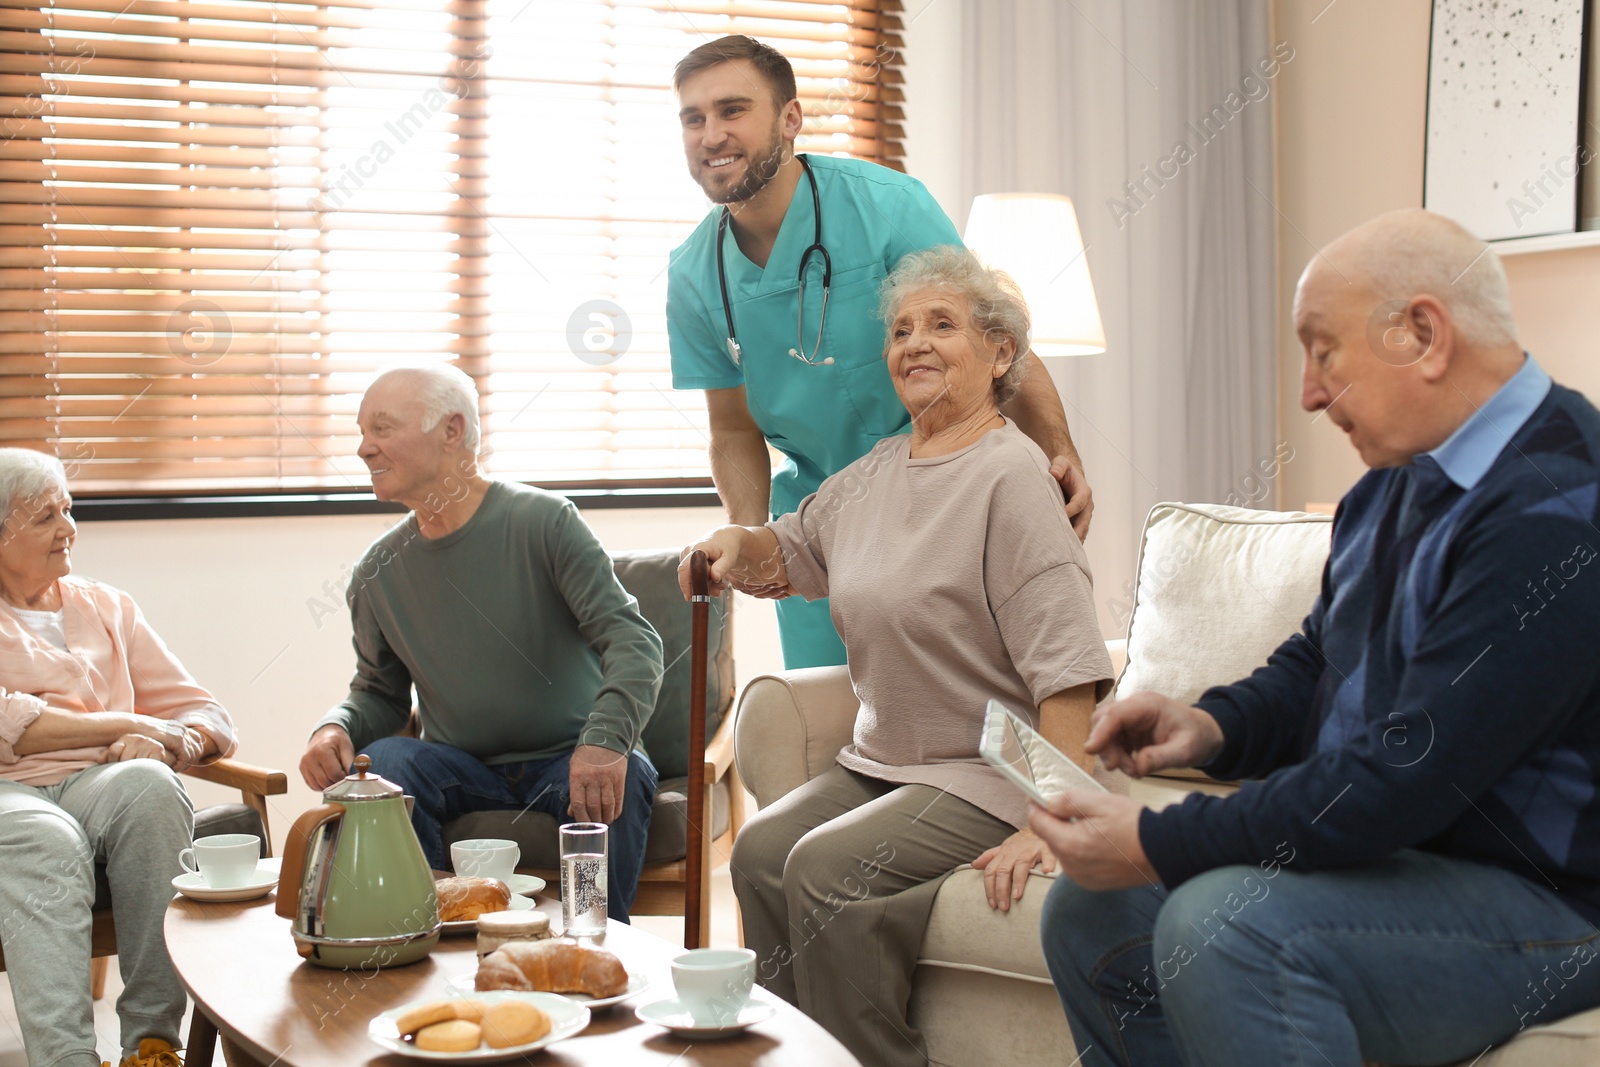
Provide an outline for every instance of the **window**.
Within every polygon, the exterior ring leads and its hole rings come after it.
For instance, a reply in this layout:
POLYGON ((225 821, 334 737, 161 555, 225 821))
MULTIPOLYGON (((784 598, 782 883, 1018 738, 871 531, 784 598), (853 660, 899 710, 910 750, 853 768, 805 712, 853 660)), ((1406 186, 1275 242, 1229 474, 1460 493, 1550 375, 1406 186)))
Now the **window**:
POLYGON ((899 0, 339 0, 283 4, 258 0, 0 0, 0 201, 1 439, 60 454, 79 493, 365 489, 353 424, 360 393, 374 372, 393 361, 452 360, 477 381, 491 472, 546 485, 669 483, 708 476, 703 396, 671 391, 664 317, 666 258, 708 209, 684 165, 669 75, 688 49, 728 32, 749 33, 777 46, 794 62, 807 121, 799 148, 899 164, 899 0))

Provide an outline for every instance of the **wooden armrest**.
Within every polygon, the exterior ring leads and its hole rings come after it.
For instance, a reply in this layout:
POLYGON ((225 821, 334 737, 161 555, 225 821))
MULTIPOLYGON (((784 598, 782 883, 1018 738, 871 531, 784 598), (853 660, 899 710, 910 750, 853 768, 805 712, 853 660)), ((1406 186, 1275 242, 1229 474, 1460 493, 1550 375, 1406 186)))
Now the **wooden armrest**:
POLYGON ((194 766, 183 772, 189 776, 240 790, 242 801, 259 815, 265 835, 265 856, 273 856, 268 808, 266 797, 287 793, 287 778, 284 772, 260 767, 227 758, 221 758, 209 763, 194 766))
POLYGON ((193 777, 236 789, 249 796, 261 797, 285 794, 287 790, 287 778, 284 772, 251 765, 228 758, 221 758, 209 763, 192 766, 183 773, 193 777))
POLYGON ((734 724, 735 718, 733 701, 730 701, 716 732, 707 742, 705 752, 705 780, 708 785, 722 779, 734 763, 734 724))

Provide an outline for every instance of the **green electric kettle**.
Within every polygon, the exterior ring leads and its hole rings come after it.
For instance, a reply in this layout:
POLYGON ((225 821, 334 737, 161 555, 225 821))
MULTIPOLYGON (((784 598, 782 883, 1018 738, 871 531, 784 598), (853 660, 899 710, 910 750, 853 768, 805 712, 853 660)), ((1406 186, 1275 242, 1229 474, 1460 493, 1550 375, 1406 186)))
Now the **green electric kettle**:
POLYGON ((397 785, 370 773, 370 758, 361 754, 354 760, 354 773, 323 792, 324 805, 303 813, 291 827, 284 852, 276 908, 277 914, 292 920, 292 933, 299 954, 311 963, 333 968, 376 969, 415 962, 427 956, 436 945, 441 928, 432 873, 409 818, 409 799, 397 785))

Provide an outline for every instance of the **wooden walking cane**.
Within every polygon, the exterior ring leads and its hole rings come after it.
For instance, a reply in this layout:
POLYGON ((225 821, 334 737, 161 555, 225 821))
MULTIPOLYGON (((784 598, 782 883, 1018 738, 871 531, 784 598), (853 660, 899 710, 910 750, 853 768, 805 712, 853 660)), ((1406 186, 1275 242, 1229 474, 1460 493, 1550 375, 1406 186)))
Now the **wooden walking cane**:
POLYGON ((689 711, 687 849, 685 868, 684 947, 688 949, 702 948, 709 935, 710 901, 704 889, 709 868, 707 820, 709 801, 705 778, 707 663, 709 614, 711 601, 707 558, 703 551, 695 551, 690 557, 690 578, 692 617, 690 705, 689 711))

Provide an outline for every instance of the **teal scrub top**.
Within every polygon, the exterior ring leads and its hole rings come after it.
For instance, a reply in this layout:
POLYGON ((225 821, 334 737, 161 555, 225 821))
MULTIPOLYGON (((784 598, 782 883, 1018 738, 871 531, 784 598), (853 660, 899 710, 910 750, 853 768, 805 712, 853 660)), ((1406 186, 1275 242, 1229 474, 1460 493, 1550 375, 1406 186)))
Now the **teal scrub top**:
MULTIPOLYGON (((822 309, 822 257, 815 252, 808 259, 803 323, 797 324, 799 262, 814 237, 815 214, 808 181, 802 174, 764 270, 741 252, 730 227, 724 235, 724 260, 742 361, 735 365, 728 352, 715 246, 721 207, 716 207, 669 259, 667 313, 673 387, 708 390, 745 386, 748 408, 767 440, 786 457, 772 481, 771 510, 774 516, 790 512, 825 479, 866 454, 880 439, 907 432, 910 419, 894 390, 883 357, 885 329, 878 315, 879 286, 907 253, 961 242, 953 224, 921 183, 897 171, 851 158, 808 155, 822 207, 822 240, 832 260, 832 279, 819 351, 813 351, 822 309), (818 365, 808 365, 788 353, 801 347, 818 365)), ((829 622, 825 600, 806 604, 791 598, 778 604, 786 667, 844 662, 843 647, 829 622)))

